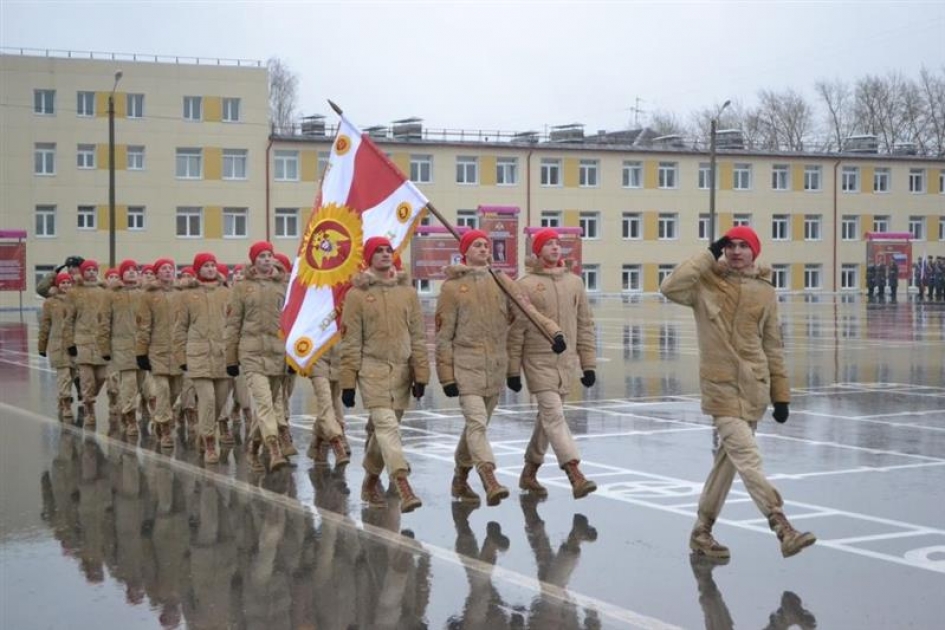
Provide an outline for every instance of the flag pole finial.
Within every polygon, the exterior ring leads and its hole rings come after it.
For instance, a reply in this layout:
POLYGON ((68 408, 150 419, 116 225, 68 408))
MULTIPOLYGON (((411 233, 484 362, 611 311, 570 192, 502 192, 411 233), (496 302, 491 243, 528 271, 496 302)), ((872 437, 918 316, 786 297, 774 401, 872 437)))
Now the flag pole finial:
POLYGON ((330 106, 339 116, 343 115, 343 110, 335 103, 330 99, 327 99, 330 106))

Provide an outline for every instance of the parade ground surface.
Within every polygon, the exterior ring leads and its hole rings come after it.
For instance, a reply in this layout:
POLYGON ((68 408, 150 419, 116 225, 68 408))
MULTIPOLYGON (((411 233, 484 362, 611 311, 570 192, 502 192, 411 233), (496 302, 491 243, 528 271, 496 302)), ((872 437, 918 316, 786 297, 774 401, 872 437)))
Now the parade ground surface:
MULTIPOLYGON (((299 378, 291 403, 293 436, 300 449, 292 468, 264 477, 251 475, 239 447, 223 463, 204 467, 193 447, 178 443, 171 457, 156 452, 149 436, 138 445, 109 437, 103 420, 95 433, 57 423, 54 374, 36 353, 37 313, 0 313, 0 628, 411 628, 531 628, 554 630, 606 628, 941 628, 945 614, 945 305, 901 296, 898 304, 828 294, 783 296, 781 313, 792 392, 790 420, 780 426, 767 415, 756 432, 768 475, 784 497, 786 513, 797 528, 818 534, 816 546, 783 560, 775 537, 737 479, 714 533, 733 553, 725 566, 690 557, 688 542, 699 492, 711 465, 714 429, 700 410, 697 343, 691 313, 656 296, 594 298, 598 336, 598 383, 588 391, 575 384, 565 409, 582 453, 582 468, 600 489, 577 501, 551 453, 538 474, 551 496, 539 503, 519 493, 517 482, 536 410, 527 392, 503 394, 490 429, 500 479, 512 492, 498 507, 467 508, 451 502, 452 453, 464 424, 457 403, 432 382, 424 399, 403 418, 403 438, 422 509, 401 516, 395 497, 385 509, 368 509, 359 499, 366 414, 356 406, 346 419, 354 457, 345 471, 316 465, 306 456, 314 402, 310 383, 299 378)), ((106 417, 105 395, 99 399, 99 419, 106 417)))

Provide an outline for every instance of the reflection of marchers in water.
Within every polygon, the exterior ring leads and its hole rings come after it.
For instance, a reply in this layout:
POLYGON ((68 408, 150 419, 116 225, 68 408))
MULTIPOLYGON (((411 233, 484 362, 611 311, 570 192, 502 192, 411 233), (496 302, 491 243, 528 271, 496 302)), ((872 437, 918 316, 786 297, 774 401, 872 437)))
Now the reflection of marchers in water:
POLYGON ((43 518, 53 530, 55 538, 59 540, 64 553, 74 557, 81 546, 80 530, 78 515, 79 496, 78 481, 78 455, 76 451, 77 438, 71 431, 63 430, 60 437, 58 452, 49 470, 44 472, 41 479, 43 494, 43 518))
MULTIPOLYGON (((730 613, 714 580, 712 573, 715 568, 724 564, 702 555, 693 553, 690 557, 691 568, 697 583, 700 605, 703 610, 706 630, 732 630, 735 626, 730 613)), ((813 630, 817 624, 814 615, 804 608, 800 597, 790 591, 785 591, 781 597, 780 606, 769 617, 765 630, 785 630, 796 627, 805 630, 813 630)))
POLYGON ((108 555, 107 542, 115 538, 106 534, 108 529, 114 527, 112 504, 112 494, 109 479, 109 465, 95 437, 88 437, 80 447, 79 463, 79 496, 78 513, 81 536, 79 555, 82 570, 87 580, 93 583, 101 583, 104 579, 104 561, 108 555))
POLYGON ((231 608, 231 583, 237 568, 236 548, 230 520, 230 490, 219 486, 208 479, 199 479, 197 486, 198 500, 196 504, 196 513, 191 514, 190 526, 191 530, 190 567, 192 583, 191 597, 183 600, 183 611, 189 625, 202 628, 229 625, 231 608))
POLYGON ((537 511, 537 499, 524 493, 521 497, 521 505, 525 519, 526 536, 533 551, 538 569, 538 578, 544 593, 533 601, 527 627, 536 630, 545 630, 552 628, 559 630, 572 630, 580 628, 600 628, 600 622, 596 611, 587 608, 583 625, 579 622, 577 606, 570 600, 561 598, 557 592, 549 592, 545 585, 566 588, 579 560, 581 543, 598 539, 596 529, 590 526, 585 515, 574 514, 571 532, 555 554, 552 549, 542 520, 537 511))

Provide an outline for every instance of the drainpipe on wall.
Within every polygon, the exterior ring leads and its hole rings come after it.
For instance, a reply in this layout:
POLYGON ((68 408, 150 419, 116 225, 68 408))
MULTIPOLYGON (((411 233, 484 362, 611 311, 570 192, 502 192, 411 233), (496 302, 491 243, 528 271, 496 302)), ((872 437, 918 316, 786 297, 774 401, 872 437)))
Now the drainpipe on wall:
POLYGON ((840 163, 839 159, 834 162, 833 169, 833 213, 834 227, 833 250, 833 292, 837 292, 837 278, 840 271, 838 267, 838 244, 840 229, 838 221, 838 186, 837 171, 840 163))
POLYGON ((531 187, 530 183, 531 179, 531 169, 530 167, 533 149, 530 149, 527 155, 526 166, 526 226, 531 226, 531 187))
POLYGON ((266 242, 271 240, 271 203, 270 194, 271 196, 270 179, 271 150, 273 142, 272 137, 272 129, 268 140, 266 152, 265 181, 265 206, 266 242))

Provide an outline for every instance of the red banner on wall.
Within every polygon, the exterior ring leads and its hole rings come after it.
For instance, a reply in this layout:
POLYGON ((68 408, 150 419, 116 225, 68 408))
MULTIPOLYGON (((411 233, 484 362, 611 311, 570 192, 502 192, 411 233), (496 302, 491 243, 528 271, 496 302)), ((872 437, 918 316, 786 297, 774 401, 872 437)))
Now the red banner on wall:
POLYGON ((518 276, 518 225, 520 209, 516 206, 493 206, 479 205, 478 210, 480 217, 479 223, 480 229, 488 235, 492 243, 492 249, 493 267, 504 271, 509 277, 514 278, 518 276))
MULTIPOLYGON (((554 228, 559 234, 559 244, 561 248, 561 259, 565 261, 565 265, 570 265, 571 271, 579 276, 582 272, 582 228, 578 227, 558 227, 554 228)), ((533 235, 545 228, 537 227, 526 227, 524 231, 526 235, 526 244, 527 252, 531 254, 531 244, 533 235)))
POLYGON ((16 243, 0 243, 0 291, 26 291, 26 244, 22 242, 16 243))
POLYGON ((912 233, 873 233, 866 233, 867 247, 867 265, 891 264, 894 260, 897 265, 899 279, 908 283, 912 273, 912 233))
POLYGON ((459 243, 456 239, 445 227, 435 226, 420 226, 416 229, 415 236, 410 243, 410 252, 411 258, 410 273, 413 280, 445 280, 445 275, 443 271, 444 267, 460 263, 459 243))

